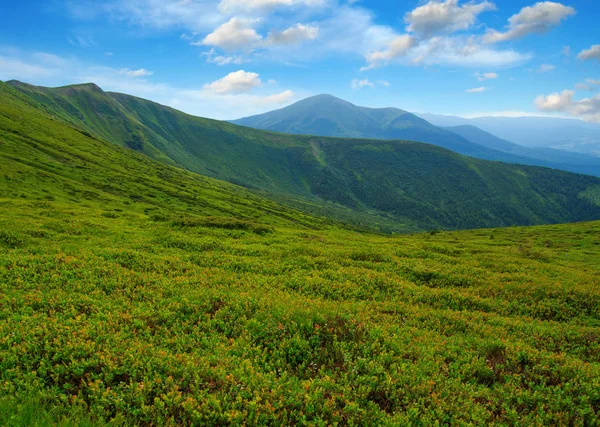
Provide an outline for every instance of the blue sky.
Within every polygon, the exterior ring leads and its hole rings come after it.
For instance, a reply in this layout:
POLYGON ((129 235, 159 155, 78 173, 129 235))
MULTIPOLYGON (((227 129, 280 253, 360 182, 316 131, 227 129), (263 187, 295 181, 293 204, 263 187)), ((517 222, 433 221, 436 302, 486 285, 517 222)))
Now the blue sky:
POLYGON ((560 3, 517 0, 487 1, 436 0, 426 1, 310 0, 25 0, 19 2, 0 0, 0 80, 19 79, 33 84, 54 86, 93 81, 106 90, 126 92, 175 107, 192 114, 226 120, 278 108, 311 95, 327 92, 363 106, 396 106, 411 111, 463 115, 536 115, 553 114, 600 122, 600 30, 600 4, 595 0, 583 0, 560 3))

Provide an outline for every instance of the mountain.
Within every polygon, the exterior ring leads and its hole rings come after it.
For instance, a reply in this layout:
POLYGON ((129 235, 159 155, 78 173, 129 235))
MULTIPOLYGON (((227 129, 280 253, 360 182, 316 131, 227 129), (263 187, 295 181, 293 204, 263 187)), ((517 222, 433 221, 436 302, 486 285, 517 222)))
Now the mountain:
POLYGON ((429 114, 418 114, 423 118, 438 126, 444 127, 466 125, 472 125, 506 140, 529 147, 540 147, 558 149, 600 157, 600 124, 586 122, 574 119, 543 117, 483 117, 467 119, 460 117, 429 114))
POLYGON ((587 154, 583 154, 575 152, 541 147, 528 147, 516 144, 502 139, 490 133, 484 131, 472 125, 462 125, 444 128, 459 135, 470 141, 486 147, 492 149, 524 157, 535 159, 537 165, 557 168, 563 170, 600 176, 600 158, 587 154))
MULTIPOLYGON (((110 117, 116 133, 126 129, 109 111, 129 112, 122 105, 98 103, 104 96, 93 87, 77 87, 78 97, 94 99, 96 111, 65 102, 74 117, 57 109, 50 115, 41 103, 0 82, 0 412, 0 426, 284 426, 535 425, 596 426, 600 410, 600 309, 599 222, 532 227, 386 236, 343 229, 338 224, 288 208, 237 186, 164 164, 66 122, 83 113, 94 127, 110 132, 103 120, 110 117)), ((432 173, 470 190, 460 176, 462 165, 484 175, 492 167, 498 180, 517 174, 522 179, 514 184, 528 187, 528 176, 547 183, 569 181, 571 191, 599 180, 567 174, 469 160, 436 147, 413 143, 396 147, 419 168, 425 160, 447 167, 449 155, 456 168, 432 173)), ((152 119, 170 119, 171 130, 186 124, 187 117, 149 103, 142 104, 160 111, 152 119)), ((366 142, 356 145, 355 159, 380 147, 395 147, 393 143, 366 142)), ((150 116, 136 112, 144 121, 128 123, 146 138, 150 116)), ((537 195, 540 200, 563 197, 556 192, 537 195)), ((410 177, 410 161, 398 172, 410 177)), ((508 197, 532 196, 509 189, 508 197)), ((209 144, 230 144, 227 140, 211 139, 209 144)), ((492 186, 486 196, 501 197, 492 186)), ((153 150, 150 138, 140 149, 153 150)))
POLYGON ((431 123, 426 120, 429 116, 420 117, 406 111, 394 108, 372 108, 360 107, 330 95, 318 95, 301 101, 281 109, 259 115, 232 121, 233 123, 254 128, 296 134, 304 134, 326 136, 394 140, 412 140, 437 145, 462 154, 478 158, 527 165, 543 166, 581 173, 600 175, 600 159, 593 159, 584 155, 576 156, 561 152, 550 152, 522 149, 515 145, 506 142, 491 141, 491 135, 476 132, 468 129, 452 128, 454 120, 445 116, 431 123), (433 124, 443 123, 438 127, 433 124))
POLYGON ((349 139, 282 134, 251 129, 224 122, 194 117, 149 101, 127 95, 104 92, 95 85, 81 85, 52 89, 12 82, 0 85, 0 99, 17 99, 37 112, 76 129, 82 134, 141 152, 157 160, 176 165, 204 175, 242 185, 260 195, 309 213, 331 217, 360 226, 400 232, 442 228, 450 229, 552 223, 600 219, 600 207, 596 196, 600 185, 600 179, 543 168, 512 165, 469 158, 436 146, 414 142, 349 139))
POLYGON ((432 125, 425 120, 404 110, 393 108, 374 108, 360 107, 333 96, 324 94, 308 98, 281 109, 255 116, 248 117, 232 121, 235 124, 265 130, 294 134, 352 138, 392 140, 409 140, 430 143, 466 155, 483 159, 505 161, 515 163, 528 164, 528 159, 523 159, 475 144, 456 134, 432 125))

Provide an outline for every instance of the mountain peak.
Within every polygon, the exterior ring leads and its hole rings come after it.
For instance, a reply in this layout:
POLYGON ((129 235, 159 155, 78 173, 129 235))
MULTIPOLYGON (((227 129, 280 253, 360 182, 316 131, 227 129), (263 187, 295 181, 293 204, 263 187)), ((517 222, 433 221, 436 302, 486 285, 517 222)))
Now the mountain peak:
POLYGON ((314 95, 314 96, 306 98, 305 100, 312 100, 325 101, 329 101, 334 100, 347 102, 342 99, 330 94, 326 94, 324 93, 322 94, 314 95))
MULTIPOLYGON (((440 133, 439 129, 403 110, 391 107, 379 108, 362 107, 329 94, 320 94, 297 102, 281 109, 255 116, 240 119, 232 122, 241 125, 280 132, 326 136, 356 138, 393 139, 405 139, 418 140, 423 135, 419 132, 412 132, 415 128, 424 129, 428 133, 440 133)), ((455 135, 450 135, 450 139, 458 137, 455 135)))
POLYGON ((309 97, 297 102, 298 105, 309 104, 316 105, 314 104, 325 105, 329 105, 333 104, 344 105, 350 107, 356 107, 355 105, 347 101, 330 94, 321 94, 309 97))
POLYGON ((36 87, 32 85, 27 83, 22 82, 18 80, 10 80, 3 82, 6 84, 13 87, 36 87))
MULTIPOLYGON (((103 90, 99 86, 94 83, 84 83, 80 84, 76 84, 59 87, 54 89, 63 91, 67 90, 72 91, 90 91, 94 92, 103 93, 103 90)), ((41 86, 37 86, 22 82, 18 80, 11 80, 4 83, 16 88, 34 88, 47 90, 49 88, 41 86)))
POLYGON ((56 89, 63 90, 87 91, 102 93, 104 92, 99 86, 94 83, 83 83, 81 84, 77 84, 65 86, 56 89))

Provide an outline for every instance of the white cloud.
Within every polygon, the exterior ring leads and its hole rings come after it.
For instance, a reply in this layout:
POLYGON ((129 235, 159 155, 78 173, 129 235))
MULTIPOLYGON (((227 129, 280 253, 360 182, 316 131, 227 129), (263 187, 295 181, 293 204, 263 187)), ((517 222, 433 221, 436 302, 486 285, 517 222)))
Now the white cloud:
POLYGON ((224 77, 213 82, 204 85, 204 88, 216 94, 234 94, 247 92, 262 85, 262 82, 258 73, 248 72, 241 70, 234 72, 230 73, 224 77))
POLYGON ((475 24, 478 15, 483 12, 489 10, 495 10, 495 6, 492 2, 484 1, 479 3, 471 2, 460 7, 459 0, 432 0, 427 3, 406 14, 404 19, 407 24, 407 31, 412 32, 418 35, 425 37, 441 33, 451 33, 462 30, 466 30, 475 24))
POLYGON ((304 25, 299 23, 281 32, 274 31, 270 33, 266 41, 266 45, 287 45, 298 44, 308 40, 313 40, 317 38, 319 33, 319 26, 304 25))
POLYGON ((229 65, 239 65, 247 62, 243 57, 239 56, 228 56, 218 55, 207 59, 207 62, 216 64, 220 66, 229 65))
POLYGON ((571 55, 571 47, 569 46, 564 46, 562 50, 561 49, 561 54, 568 57, 571 55))
POLYGON ((600 122, 600 94, 590 98, 586 98, 579 100, 575 100, 575 91, 570 90, 566 90, 560 93, 555 93, 545 96, 539 96, 535 101, 538 110, 550 112, 563 112, 575 117, 592 122, 600 122))
POLYGON ((583 60, 588 60, 595 59, 600 61, 600 45, 593 45, 588 49, 584 50, 579 53, 577 58, 583 60))
POLYGON ((310 51, 303 50, 302 55, 306 56, 315 52, 319 54, 335 52, 337 54, 364 55, 369 52, 383 49, 399 35, 391 27, 375 24, 375 17, 373 13, 363 8, 342 6, 333 10, 331 16, 327 17, 319 22, 319 43, 315 43, 310 51))
POLYGON ((66 4, 71 14, 77 18, 84 20, 88 20, 108 17, 116 20, 125 21, 133 25, 145 28, 147 27, 163 29, 170 28, 183 28, 195 31, 207 31, 223 22, 223 16, 217 11, 218 0, 205 0, 201 1, 187 0, 108 0, 100 1, 78 0, 68 0, 66 4))
POLYGON ((463 67, 500 67, 518 64, 530 59, 531 55, 519 53, 513 50, 499 50, 493 49, 486 45, 482 45, 479 38, 474 36, 454 36, 450 37, 434 37, 426 41, 421 43, 410 52, 409 58, 412 64, 435 65, 449 65, 463 67))
POLYGON ((555 70, 556 68, 554 65, 550 64, 541 64, 537 71, 539 73, 546 73, 555 70))
POLYGON ((395 38, 388 46, 385 50, 370 52, 365 57, 369 65, 360 69, 363 71, 379 67, 383 65, 386 65, 391 61, 399 57, 405 56, 411 48, 415 46, 416 41, 412 36, 406 35, 402 35, 395 38))
POLYGON ((228 65, 239 65, 244 63, 249 62, 247 59, 242 56, 238 55, 229 56, 221 55, 217 54, 213 47, 210 51, 202 53, 202 56, 206 56, 206 62, 211 63, 221 66, 228 65))
POLYGON ((105 52, 104 55, 108 57, 110 57, 114 56, 114 53, 112 52, 105 52))
POLYGON ((228 22, 224 23, 209 34, 200 42, 191 43, 194 45, 204 45, 215 46, 225 50, 249 50, 263 39, 251 26, 257 21, 238 18, 231 18, 228 22))
POLYGON ((221 13, 228 14, 267 13, 278 7, 287 8, 298 5, 313 6, 321 6, 324 2, 321 0, 222 0, 219 4, 218 9, 221 13))
POLYGON ((419 42, 409 36, 401 36, 395 49, 393 43, 388 49, 368 53, 366 57, 368 65, 361 68, 361 72, 387 65, 395 60, 414 65, 449 65, 463 67, 499 67, 517 64, 530 59, 532 55, 519 53, 513 50, 497 50, 482 44, 479 38, 474 36, 438 36, 419 42))
POLYGON ((286 91, 276 94, 265 96, 261 98, 257 98, 257 102, 261 104, 270 105, 272 104, 277 105, 284 104, 290 102, 295 96, 294 92, 290 90, 286 90, 286 91))
POLYGON ((600 85, 600 80, 590 79, 586 79, 586 82, 593 85, 600 85))
POLYGON ((481 93, 486 91, 488 89, 485 87, 476 87, 478 88, 474 88, 466 90, 466 93, 481 93))
POLYGON ((501 32, 494 30, 489 30, 483 38, 488 43, 494 43, 512 40, 521 38, 530 34, 542 34, 548 31, 553 27, 558 26, 565 19, 577 13, 573 7, 566 6, 560 3, 548 1, 543 1, 527 7, 522 8, 520 12, 510 17, 508 26, 506 32, 501 32))
POLYGON ((359 89, 365 87, 370 87, 372 88, 376 85, 367 79, 361 79, 363 80, 355 79, 351 82, 351 85, 352 89, 359 89))
POLYGON ((355 90, 360 89, 366 87, 374 88, 376 86, 387 87, 391 86, 389 82, 384 80, 379 80, 375 83, 370 81, 370 80, 366 78, 364 79, 356 79, 352 80, 351 84, 351 88, 355 90))
POLYGON ((34 64, 22 61, 22 59, 0 56, 0 80, 22 79, 29 80, 38 79, 43 77, 47 77, 55 75, 55 70, 42 63, 36 63, 34 64))
POLYGON ((95 2, 84 0, 67 0, 71 13, 82 19, 104 20, 110 18, 145 30, 157 28, 181 31, 182 39, 196 46, 208 46, 215 49, 205 60, 216 65, 240 64, 251 61, 272 61, 301 66, 316 59, 360 55, 368 60, 363 70, 375 68, 393 63, 479 67, 488 67, 512 65, 527 60, 529 56, 510 50, 497 50, 481 46, 481 42, 464 36, 423 39, 423 32, 438 31, 445 33, 473 27, 481 10, 491 10, 494 4, 487 0, 475 0, 461 4, 460 0, 430 0, 427 4, 413 10, 407 17, 407 26, 414 30, 414 36, 399 33, 390 26, 376 24, 377 16, 365 7, 354 6, 347 1, 335 0, 106 0, 95 2), (437 16, 433 10, 439 10, 442 14, 437 16))
POLYGON ((136 70, 124 69, 119 70, 120 74, 128 75, 126 76, 130 77, 143 77, 153 75, 153 72, 147 70, 143 68, 136 70))
POLYGON ((475 77, 476 77, 478 81, 484 81, 489 80, 496 79, 500 76, 498 74, 493 72, 485 73, 481 73, 477 72, 476 74, 475 72, 475 77))

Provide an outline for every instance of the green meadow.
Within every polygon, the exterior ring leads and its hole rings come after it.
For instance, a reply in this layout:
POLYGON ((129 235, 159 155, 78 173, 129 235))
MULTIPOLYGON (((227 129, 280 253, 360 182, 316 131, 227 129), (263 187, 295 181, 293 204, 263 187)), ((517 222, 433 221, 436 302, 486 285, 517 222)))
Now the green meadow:
POLYGON ((2 199, 0 245, 0 425, 94 425, 108 422, 118 425, 452 425, 597 425, 600 412, 600 223, 384 237, 337 229, 315 230, 303 227, 263 226, 229 220, 156 216, 53 202, 2 199))
MULTIPOLYGON (((239 187, 156 162, 139 153, 102 140, 19 103, 14 93, 0 104, 0 426, 140 425, 145 426, 214 425, 451 425, 596 426, 600 422, 600 222, 462 231, 444 231, 395 236, 381 235, 294 210, 239 187)), ((594 190, 584 196, 593 201, 594 190)))

